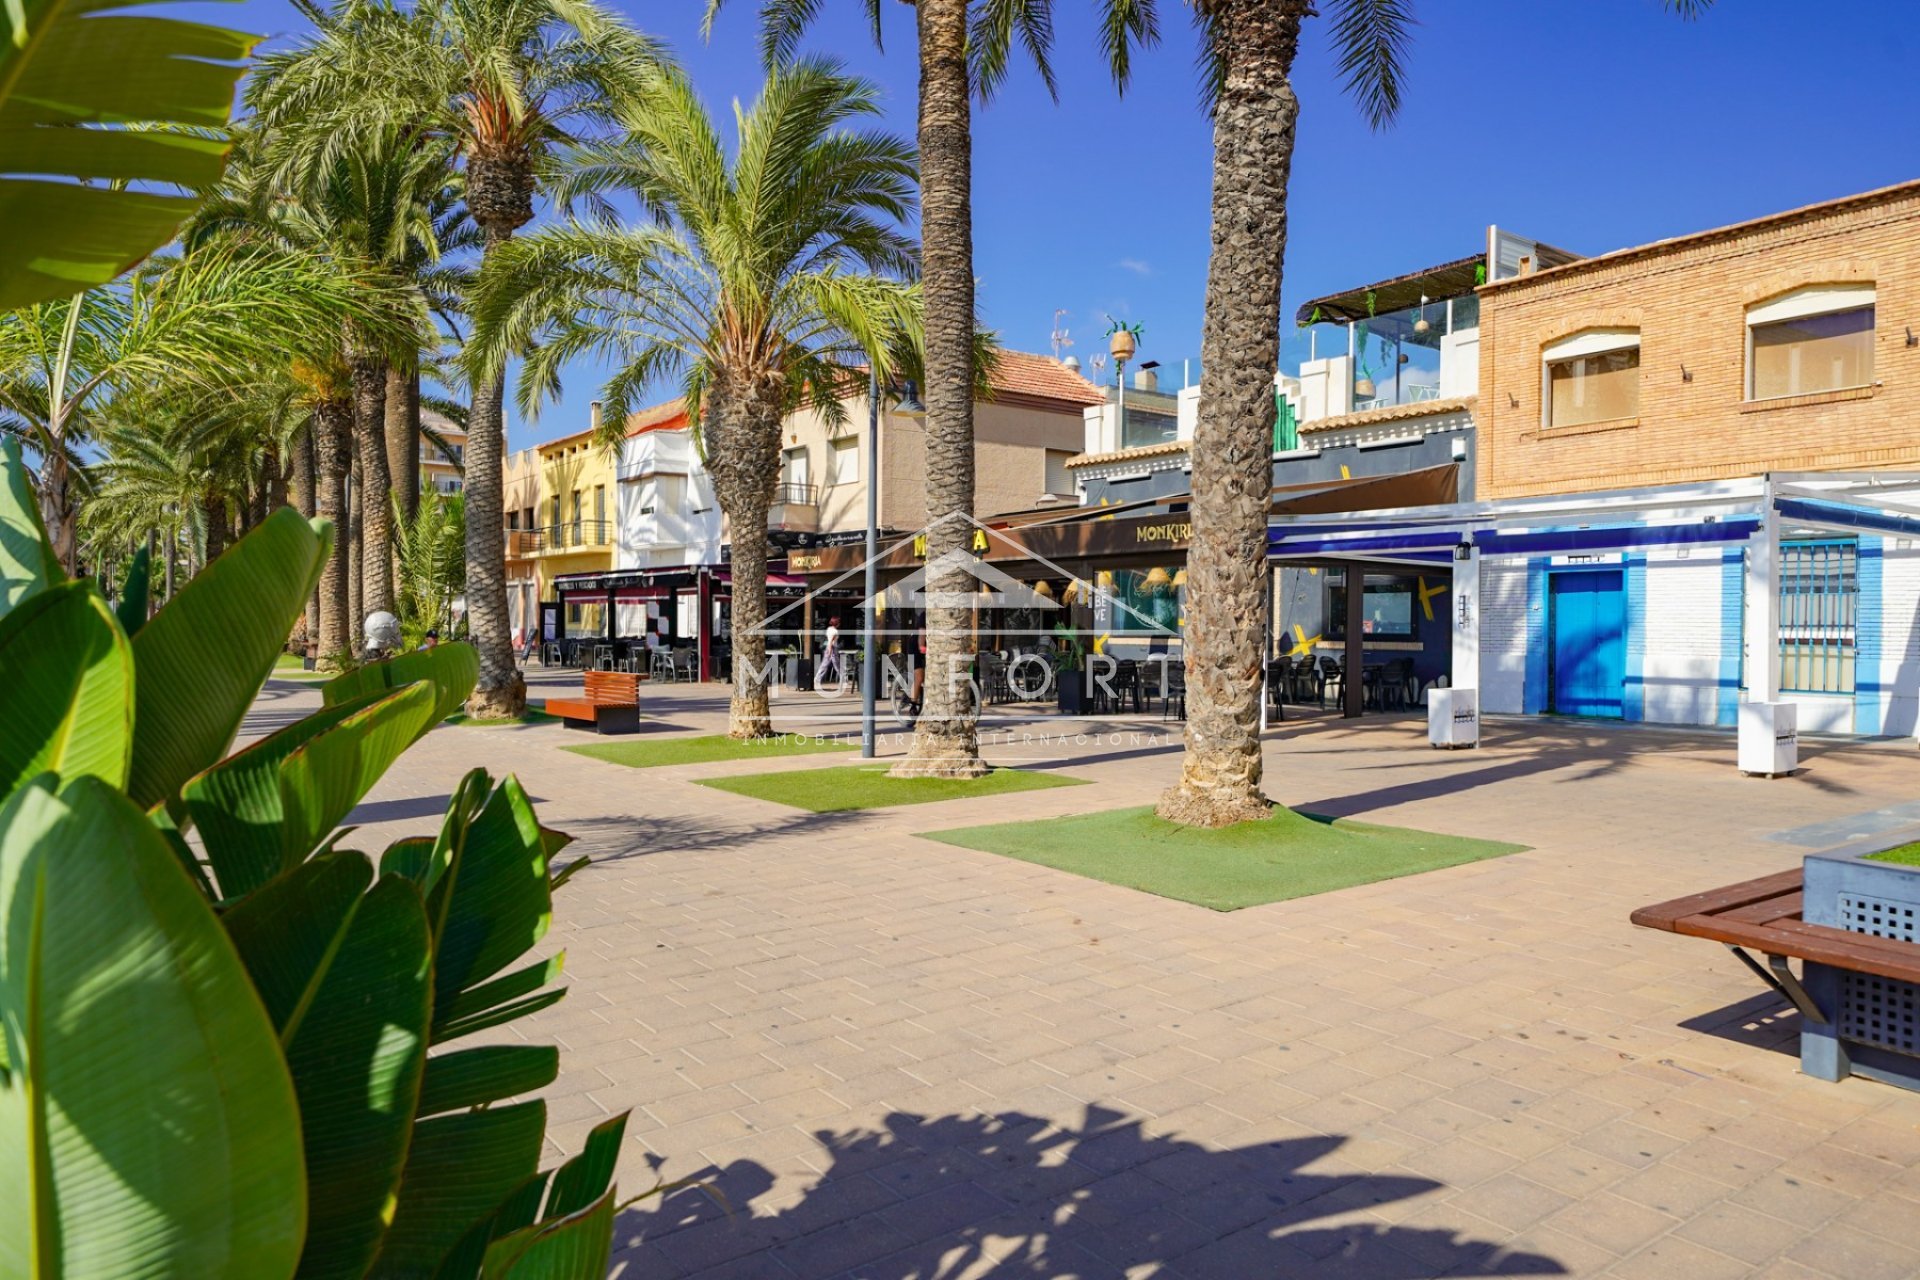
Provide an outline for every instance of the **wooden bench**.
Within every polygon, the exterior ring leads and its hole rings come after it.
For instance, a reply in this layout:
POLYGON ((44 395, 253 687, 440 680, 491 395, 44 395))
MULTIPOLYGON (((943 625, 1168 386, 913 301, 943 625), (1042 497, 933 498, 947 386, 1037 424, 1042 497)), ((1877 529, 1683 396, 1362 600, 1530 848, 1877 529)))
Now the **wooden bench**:
POLYGON ((1843 995, 1843 974, 1854 974, 1908 984, 1920 984, 1920 944, 1806 922, 1803 918, 1804 871, 1795 869, 1641 908, 1630 915, 1634 925, 1721 942, 1767 985, 1797 1008, 1803 1017, 1802 1070, 1821 1079, 1838 1080, 1856 1073, 1912 1087, 1915 1067, 1887 1059, 1881 1052, 1843 1040, 1835 1025, 1843 995), (1788 961, 1801 960, 1803 973, 1796 976, 1788 961), (1757 952, 1766 959, 1764 966, 1748 952, 1757 952))
POLYGON ((566 727, 591 728, 602 734, 632 733, 638 731, 638 692, 641 676, 631 673, 589 670, 583 673, 584 685, 582 695, 577 698, 549 698, 545 704, 546 713, 563 718, 566 727))

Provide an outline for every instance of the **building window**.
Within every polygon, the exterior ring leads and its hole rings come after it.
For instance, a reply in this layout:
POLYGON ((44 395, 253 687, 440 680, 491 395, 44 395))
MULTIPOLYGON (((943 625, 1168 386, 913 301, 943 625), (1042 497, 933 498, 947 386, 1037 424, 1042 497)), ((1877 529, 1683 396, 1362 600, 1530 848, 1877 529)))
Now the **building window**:
POLYGON ((1870 385, 1873 378, 1873 343, 1875 323, 1875 292, 1871 286, 1824 286, 1800 290, 1748 310, 1748 398, 1753 400, 1802 395, 1870 385))
POLYGON ((1584 332, 1547 347, 1543 352, 1546 414, 1545 427, 1573 426, 1638 417, 1640 353, 1638 331, 1622 329, 1603 329, 1584 332))
POLYGON ((835 485, 856 484, 859 480, 859 442, 855 437, 833 441, 829 458, 830 473, 827 478, 829 484, 835 485))
POLYGON ((1780 557, 1778 618, 1782 691, 1850 695, 1855 691, 1855 629, 1857 613, 1857 544, 1851 539, 1782 543, 1780 557))
MULTIPOLYGON (((1416 637, 1415 606, 1416 580, 1409 577, 1385 574, 1367 574, 1364 578, 1364 596, 1362 604, 1362 629, 1365 637, 1373 639, 1411 639, 1416 637)), ((1326 636, 1330 639, 1344 639, 1346 615, 1346 570, 1329 570, 1328 575, 1328 591, 1326 636)))
POLYGON ((507 512, 507 529, 517 531, 520 527, 520 514, 518 510, 515 510, 507 512))
POLYGON ((596 486, 594 493, 595 500, 594 505, 594 519, 598 528, 603 530, 606 521, 605 494, 604 486, 596 486))
POLYGON ((782 459, 781 489, 776 501, 788 503, 810 503, 808 453, 804 446, 785 450, 782 459))
POLYGON ((1048 494, 1069 495, 1076 492, 1072 475, 1065 464, 1077 455, 1073 450, 1045 450, 1044 492, 1048 494))

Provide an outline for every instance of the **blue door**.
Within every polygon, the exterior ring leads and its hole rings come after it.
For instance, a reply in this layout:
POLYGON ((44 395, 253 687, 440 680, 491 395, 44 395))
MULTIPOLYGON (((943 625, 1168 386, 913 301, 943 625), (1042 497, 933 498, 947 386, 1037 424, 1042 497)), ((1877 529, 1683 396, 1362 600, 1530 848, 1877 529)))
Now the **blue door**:
POLYGON ((1622 572, 1614 570, 1557 573, 1550 575, 1551 615, 1551 710, 1562 714, 1619 718, 1623 716, 1626 611, 1622 572))

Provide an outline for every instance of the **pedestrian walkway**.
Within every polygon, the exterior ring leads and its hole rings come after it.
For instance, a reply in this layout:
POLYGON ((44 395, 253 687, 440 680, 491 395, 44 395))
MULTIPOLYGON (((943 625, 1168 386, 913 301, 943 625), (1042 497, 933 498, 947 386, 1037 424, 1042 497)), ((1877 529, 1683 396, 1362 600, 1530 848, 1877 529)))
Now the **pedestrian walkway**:
MULTIPOLYGON (((1913 801, 1920 765, 1911 744, 1807 744, 1802 776, 1768 783, 1736 774, 1730 738, 1536 720, 1489 724, 1481 751, 1434 753, 1414 719, 1290 720, 1267 738, 1269 793, 1311 811, 1532 845, 1513 856, 1224 915, 1020 862, 917 839, 921 830, 1144 803, 1178 775, 1178 724, 1125 721, 1138 738, 1009 747, 1093 785, 888 811, 814 815, 697 786, 694 778, 823 764, 819 757, 629 770, 559 750, 580 737, 553 726, 438 729, 400 761, 357 814, 363 848, 429 828, 464 769, 517 772, 550 825, 572 832, 596 861, 560 894, 551 942, 568 950, 569 999, 516 1028, 563 1043, 562 1076, 549 1093, 556 1160, 610 1112, 633 1110, 622 1191, 699 1177, 731 1208, 691 1189, 639 1204, 619 1223, 618 1275, 887 1280, 974 1277, 1415 1277, 1457 1275, 1908 1277, 1920 1273, 1920 1097, 1866 1081, 1824 1085, 1796 1073, 1796 1018, 1722 950, 1629 927, 1632 907, 1795 865, 1804 849, 1779 837, 1913 801)), ((644 690, 649 733, 711 733, 724 726, 725 690, 709 685, 644 690)), ((313 690, 272 682, 257 714, 266 721, 318 700, 313 690)), ((797 700, 776 704, 776 726, 797 715, 797 700)))

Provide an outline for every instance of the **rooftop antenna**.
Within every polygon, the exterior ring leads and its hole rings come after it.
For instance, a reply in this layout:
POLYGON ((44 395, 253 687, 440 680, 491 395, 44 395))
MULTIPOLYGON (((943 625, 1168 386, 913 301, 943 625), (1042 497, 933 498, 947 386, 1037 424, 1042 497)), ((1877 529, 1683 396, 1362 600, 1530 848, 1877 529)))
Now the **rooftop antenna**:
POLYGON ((1051 340, 1053 355, 1057 362, 1062 359, 1064 349, 1074 345, 1068 331, 1060 324, 1061 318, 1070 313, 1067 309, 1057 309, 1054 313, 1051 340))

